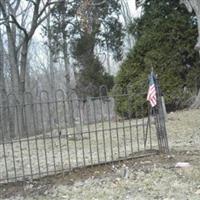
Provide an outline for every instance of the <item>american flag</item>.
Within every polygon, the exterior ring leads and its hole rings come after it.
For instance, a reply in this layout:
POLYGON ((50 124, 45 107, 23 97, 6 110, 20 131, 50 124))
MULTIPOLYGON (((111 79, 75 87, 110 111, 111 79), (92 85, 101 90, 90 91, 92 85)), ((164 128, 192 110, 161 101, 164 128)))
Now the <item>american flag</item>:
POLYGON ((156 89, 155 87, 154 76, 153 72, 152 72, 149 79, 149 86, 147 96, 147 101, 149 101, 151 106, 154 107, 157 105, 156 89))

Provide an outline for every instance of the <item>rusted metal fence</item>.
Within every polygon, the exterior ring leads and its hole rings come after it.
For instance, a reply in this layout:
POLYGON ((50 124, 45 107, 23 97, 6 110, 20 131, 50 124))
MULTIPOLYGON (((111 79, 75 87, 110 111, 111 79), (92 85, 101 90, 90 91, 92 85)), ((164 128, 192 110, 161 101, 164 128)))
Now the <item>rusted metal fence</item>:
MULTIPOLYGON (((75 168, 89 166, 116 161, 143 155, 155 153, 155 150, 165 151, 168 147, 166 137, 162 135, 162 115, 159 108, 153 112, 149 108, 145 99, 141 105, 134 106, 133 95, 128 93, 115 96, 102 95, 102 92, 98 97, 76 98, 76 96, 66 96, 63 90, 57 90, 53 100, 47 91, 42 91, 37 98, 30 93, 24 93, 23 102, 20 103, 14 95, 9 95, 5 104, 0 107, 0 183, 22 181, 28 179, 33 179, 64 172, 69 171, 75 168), (119 115, 118 108, 120 100, 127 101, 123 108, 123 112, 119 115)), ((140 94, 142 98, 146 98, 146 94, 140 94)))

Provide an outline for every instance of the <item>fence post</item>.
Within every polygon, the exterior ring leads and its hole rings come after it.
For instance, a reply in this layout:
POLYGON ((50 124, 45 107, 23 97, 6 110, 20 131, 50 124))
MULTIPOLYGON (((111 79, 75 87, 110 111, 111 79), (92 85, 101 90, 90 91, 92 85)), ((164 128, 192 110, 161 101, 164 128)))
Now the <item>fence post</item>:
POLYGON ((162 103, 161 91, 160 88, 158 78, 159 77, 155 76, 155 83, 157 98, 157 104, 155 112, 156 125, 157 137, 159 146, 159 150, 163 153, 169 153, 168 139, 167 134, 165 122, 165 115, 162 103))

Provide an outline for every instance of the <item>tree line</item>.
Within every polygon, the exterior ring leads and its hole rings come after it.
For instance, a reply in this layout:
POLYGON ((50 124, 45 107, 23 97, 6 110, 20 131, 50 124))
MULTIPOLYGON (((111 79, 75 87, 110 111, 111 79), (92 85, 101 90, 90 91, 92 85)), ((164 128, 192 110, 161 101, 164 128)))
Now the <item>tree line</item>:
MULTIPOLYGON (((87 85, 91 84, 97 87, 105 82, 109 87, 113 85, 113 77, 105 71, 103 64, 99 57, 100 53, 110 52, 113 56, 115 60, 121 60, 123 52, 122 53, 123 36, 124 36, 122 24, 119 19, 121 12, 121 5, 119 1, 113 0, 106 1, 100 0, 90 1, 92 0, 80 0, 60 1, 48 0, 44 2, 40 0, 30 1, 11 1, 1 0, 0 5, 0 21, 1 25, 0 32, 1 49, 4 49, 1 53, 1 91, 13 92, 21 102, 20 98, 24 92, 31 89, 30 84, 35 80, 31 76, 32 74, 30 70, 35 70, 38 66, 29 66, 30 57, 36 56, 31 53, 31 43, 35 37, 37 29, 42 29, 42 35, 48 54, 48 65, 50 88, 52 92, 55 90, 55 74, 56 68, 61 62, 64 67, 64 71, 66 94, 71 89, 75 89, 78 95, 87 85), (71 77, 74 77, 75 83, 70 83, 71 77), (8 78, 5 82, 5 78, 8 78)), ((47 57, 45 53, 42 57, 47 57)))
MULTIPOLYGON (((0 102, 5 108, 8 103, 12 105, 16 102, 20 105, 26 104, 25 92, 31 92, 34 97, 38 97, 41 90, 46 89, 51 95, 50 100, 54 102, 56 89, 60 88, 65 90, 66 97, 73 93, 76 97, 89 96, 98 96, 98 86, 105 84, 110 90, 114 83, 112 75, 105 70, 101 57, 108 58, 107 54, 111 54, 114 60, 118 61, 122 59, 123 52, 122 48, 124 36, 124 27, 119 19, 121 14, 126 22, 129 13, 122 13, 122 7, 127 8, 127 4, 114 0, 71 0, 67 1, 63 0, 29 0, 25 1, 17 0, 0 0, 0 96, 0 102), (14 98, 9 103, 6 95, 13 94, 14 98), (42 38, 42 45, 37 43, 38 38, 42 38), (86 88, 90 86, 95 88, 94 92, 86 88), (41 35, 38 34, 40 29, 41 35)), ((7 121, 5 129, 9 128, 9 132, 14 132, 16 117, 14 111, 10 110, 9 114, 4 113, 3 115, 7 121)), ((22 106, 18 110, 20 128, 20 132, 26 132, 26 128, 24 122, 26 117, 22 106)))

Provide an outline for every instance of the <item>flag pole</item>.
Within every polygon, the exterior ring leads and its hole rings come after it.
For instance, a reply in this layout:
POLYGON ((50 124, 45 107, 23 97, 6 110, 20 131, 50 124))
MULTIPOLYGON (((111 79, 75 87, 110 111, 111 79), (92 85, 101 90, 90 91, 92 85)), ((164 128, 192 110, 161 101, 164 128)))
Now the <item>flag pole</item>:
MULTIPOLYGON (((165 153, 169 152, 168 141, 166 128, 165 123, 165 119, 164 112, 161 95, 161 92, 158 80, 158 76, 153 74, 155 73, 152 71, 154 70, 152 66, 151 69, 151 73, 149 77, 149 88, 147 96, 147 100, 149 101, 151 108, 151 112, 154 118, 155 122, 156 129, 159 149, 160 151, 165 153)), ((146 134, 146 138, 147 140, 147 132, 146 134)), ((145 141, 145 146, 146 144, 146 140, 145 141)))
MULTIPOLYGON (((150 118, 151 115, 155 117, 156 112, 155 111, 155 107, 152 107, 149 103, 148 105, 148 116, 147 123, 146 132, 144 144, 145 146, 145 150, 146 148, 147 139, 148 135, 148 127, 150 130, 150 125, 151 121, 150 123, 151 118, 150 120, 151 116, 150 118)), ((151 77, 153 74, 154 69, 152 65, 151 68, 151 70, 149 75, 148 78, 148 86, 151 78, 151 77)))
POLYGON ((159 83, 158 76, 155 77, 156 80, 155 80, 157 96, 158 99, 156 100, 158 101, 157 108, 157 114, 156 112, 158 122, 159 136, 161 147, 161 151, 163 151, 163 153, 169 153, 169 148, 168 143, 167 132, 165 123, 165 119, 163 107, 162 102, 161 89, 159 83))

